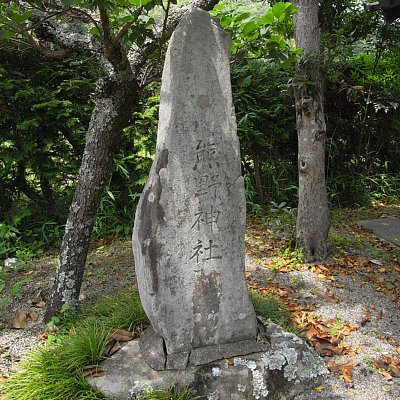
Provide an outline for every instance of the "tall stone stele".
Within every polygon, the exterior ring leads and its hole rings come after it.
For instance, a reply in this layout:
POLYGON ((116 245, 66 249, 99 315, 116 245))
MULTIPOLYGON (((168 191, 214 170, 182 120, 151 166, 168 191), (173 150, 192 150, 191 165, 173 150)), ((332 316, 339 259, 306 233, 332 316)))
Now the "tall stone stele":
POLYGON ((185 369, 188 364, 201 365, 219 359, 261 351, 263 346, 256 341, 257 331, 256 316, 246 288, 244 265, 245 200, 235 116, 231 92, 229 62, 230 37, 219 25, 217 18, 193 6, 184 16, 172 36, 167 53, 163 72, 156 153, 149 177, 138 205, 133 235, 133 245, 137 278, 141 300, 152 326, 141 339, 141 349, 148 364, 155 369, 185 369))

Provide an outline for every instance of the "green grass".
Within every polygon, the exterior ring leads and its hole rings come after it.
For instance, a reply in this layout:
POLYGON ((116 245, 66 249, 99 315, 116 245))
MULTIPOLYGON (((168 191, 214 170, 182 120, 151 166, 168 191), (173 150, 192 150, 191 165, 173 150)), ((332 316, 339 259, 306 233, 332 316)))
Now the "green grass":
MULTIPOLYGON (((132 331, 143 328, 149 323, 141 305, 137 291, 130 289, 125 289, 118 293, 99 299, 76 314, 65 313, 59 317, 57 324, 59 331, 52 343, 37 349, 26 356, 17 372, 8 380, 0 384, 0 400, 100 400, 105 398, 88 385, 83 377, 84 366, 96 365, 104 359, 104 351, 109 340, 110 331, 116 328, 124 328, 132 331)), ((290 314, 279 300, 273 296, 264 297, 254 290, 250 290, 250 294, 256 310, 257 314, 269 319, 288 330, 293 331, 290 321, 290 314)), ((189 388, 179 391, 171 387, 168 391, 156 390, 144 395, 140 400, 194 400, 199 398, 192 395, 189 388)))
POLYGON ((285 330, 293 333, 299 335, 299 330, 295 327, 294 327, 291 321, 291 315, 283 303, 275 296, 271 294, 264 296, 256 290, 250 288, 249 293, 255 309, 256 314, 270 320, 280 326, 285 330))
POLYGON ((79 314, 66 316, 62 321, 60 329, 64 334, 58 335, 55 343, 39 348, 25 357, 19 370, 9 380, 1 383, 0 400, 71 400, 75 399, 84 400, 103 399, 104 397, 90 387, 83 378, 82 371, 85 366, 98 364, 104 358, 103 353, 108 341, 110 330, 117 328, 129 328, 133 330, 148 324, 147 318, 141 305, 137 292, 132 290, 125 290, 110 297, 103 298, 94 305, 85 309, 79 314), (66 334, 71 327, 73 327, 72 334, 66 334))

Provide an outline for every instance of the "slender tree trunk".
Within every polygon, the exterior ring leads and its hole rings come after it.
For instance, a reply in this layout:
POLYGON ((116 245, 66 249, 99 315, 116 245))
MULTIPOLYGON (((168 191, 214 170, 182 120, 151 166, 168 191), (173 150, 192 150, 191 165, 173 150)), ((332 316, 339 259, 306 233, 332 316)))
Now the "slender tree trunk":
POLYGON ((61 248, 60 263, 57 269, 44 320, 49 321, 54 314, 60 311, 63 303, 73 307, 77 304, 91 235, 101 197, 112 172, 112 161, 122 129, 127 126, 133 113, 138 106, 138 86, 132 76, 131 80, 120 82, 113 81, 101 82, 95 107, 93 111, 86 138, 86 143, 74 197, 71 205, 61 248))
POLYGON ((263 189, 261 174, 261 165, 260 158, 257 154, 253 149, 252 155, 254 166, 255 188, 256 186, 257 196, 258 201, 261 205, 265 205, 265 198, 264 194, 263 189))
POLYGON ((327 257, 328 249, 329 214, 325 178, 325 152, 326 126, 323 105, 323 80, 320 67, 320 36, 318 18, 318 0, 296 0, 299 8, 295 23, 295 32, 296 46, 303 49, 303 53, 297 67, 295 83, 295 94, 298 140, 299 199, 296 232, 297 245, 302 248, 307 259, 322 260, 327 257))

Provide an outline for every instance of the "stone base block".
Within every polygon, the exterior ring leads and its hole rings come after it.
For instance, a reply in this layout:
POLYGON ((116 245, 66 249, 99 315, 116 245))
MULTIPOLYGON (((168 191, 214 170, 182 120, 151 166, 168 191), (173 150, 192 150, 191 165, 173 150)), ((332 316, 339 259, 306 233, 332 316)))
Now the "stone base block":
POLYGON ((256 399, 281 400, 292 399, 297 395, 314 386, 318 385, 328 373, 326 366, 320 357, 303 341, 294 335, 283 331, 274 324, 270 323, 265 332, 265 339, 270 345, 265 351, 218 361, 199 366, 190 366, 185 370, 171 370, 157 371, 150 368, 144 360, 137 340, 128 343, 116 354, 102 363, 100 367, 104 374, 100 377, 90 377, 86 378, 90 385, 97 389, 107 398, 122 400, 134 400, 153 388, 167 388, 171 386, 178 388, 191 387, 194 395, 201 396, 208 400, 237 400, 256 399))

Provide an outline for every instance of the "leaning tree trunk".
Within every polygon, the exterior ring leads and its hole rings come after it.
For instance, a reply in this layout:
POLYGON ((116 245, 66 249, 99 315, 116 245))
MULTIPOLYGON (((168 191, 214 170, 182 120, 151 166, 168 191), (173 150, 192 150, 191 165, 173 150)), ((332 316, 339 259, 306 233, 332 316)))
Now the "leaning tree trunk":
POLYGON ((295 19, 295 38, 297 47, 303 49, 303 53, 297 67, 295 83, 295 92, 298 144, 299 196, 296 232, 297 245, 303 249, 304 254, 307 259, 322 260, 327 257, 328 247, 329 216, 325 177, 325 152, 326 126, 323 105, 323 80, 320 67, 320 36, 318 18, 318 0, 297 0, 299 9, 295 19))
POLYGON ((44 320, 49 321, 54 314, 60 311, 63 304, 74 307, 78 301, 91 234, 100 201, 106 185, 111 175, 113 157, 122 129, 127 126, 134 110, 138 108, 138 86, 132 75, 132 79, 117 83, 115 80, 100 81, 96 104, 92 114, 86 138, 86 143, 75 192, 72 203, 70 207, 61 249, 60 262, 56 272, 54 281, 44 320))

